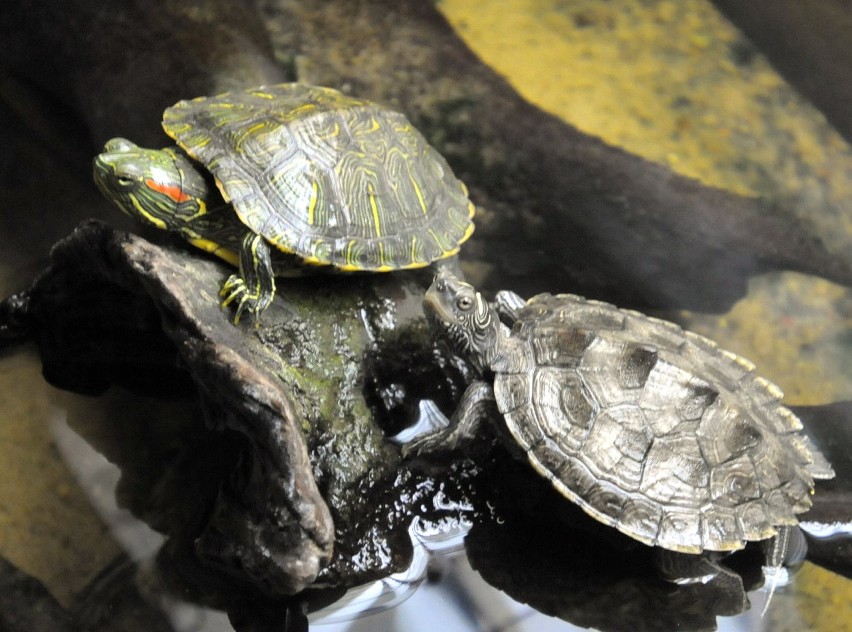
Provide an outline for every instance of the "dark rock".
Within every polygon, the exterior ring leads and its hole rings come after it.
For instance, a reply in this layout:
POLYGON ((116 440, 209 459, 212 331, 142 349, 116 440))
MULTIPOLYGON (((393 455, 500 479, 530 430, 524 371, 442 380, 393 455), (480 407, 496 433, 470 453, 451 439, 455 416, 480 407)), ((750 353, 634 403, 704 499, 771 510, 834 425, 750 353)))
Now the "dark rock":
POLYGON ((0 557, 0 629, 4 632, 77 632, 81 630, 70 616, 47 590, 41 582, 17 568, 5 558, 0 557))
POLYGON ((114 384, 149 393, 184 391, 196 384, 211 428, 228 429, 243 438, 243 475, 224 479, 214 503, 207 509, 208 521, 196 536, 195 549, 203 558, 241 572, 273 592, 290 594, 311 583, 332 554, 334 523, 316 485, 301 427, 304 420, 296 411, 290 395, 268 368, 273 355, 264 351, 257 337, 235 329, 219 309, 216 290, 225 272, 214 263, 159 248, 139 239, 90 221, 53 249, 52 264, 31 287, 27 326, 42 352, 45 377, 60 386, 92 395, 114 384), (257 359, 266 353, 266 367, 257 359))
POLYGON ((172 537, 162 555, 188 567, 184 581, 199 581, 202 566, 231 578, 229 589, 277 597, 306 589, 356 585, 403 569, 410 563, 409 508, 400 498, 415 482, 401 462, 397 448, 385 440, 381 427, 404 422, 398 411, 416 411, 411 402, 427 396, 449 401, 467 375, 463 367, 448 361, 434 349, 419 305, 432 271, 379 275, 331 276, 282 281, 276 298, 259 323, 232 324, 230 311, 219 307, 218 289, 231 270, 191 249, 164 248, 90 220, 53 248, 51 262, 29 289, 3 304, 12 330, 35 341, 42 358, 44 376, 57 387, 92 395, 117 385, 136 393, 186 402, 172 410, 172 422, 150 403, 145 414, 129 413, 130 400, 110 409, 111 417, 128 419, 119 432, 88 429, 99 448, 123 469, 119 498, 139 517, 172 537), (383 406, 370 396, 372 392, 400 388, 403 396, 383 406), (375 369, 397 357, 392 374, 375 369))

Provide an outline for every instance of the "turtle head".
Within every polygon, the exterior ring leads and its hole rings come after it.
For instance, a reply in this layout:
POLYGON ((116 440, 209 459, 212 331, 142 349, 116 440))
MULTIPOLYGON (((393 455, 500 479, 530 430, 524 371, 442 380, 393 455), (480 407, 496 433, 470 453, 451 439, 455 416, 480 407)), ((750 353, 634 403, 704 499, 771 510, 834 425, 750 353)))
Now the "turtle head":
POLYGON ((142 148, 125 139, 115 138, 106 143, 103 152, 94 159, 94 180, 104 195, 115 203, 126 214, 165 230, 180 230, 186 227, 187 223, 205 212, 208 187, 203 178, 188 159, 176 148, 167 148, 158 150, 142 148))
POLYGON ((503 327, 496 312, 473 286, 458 279, 450 272, 442 267, 424 296, 424 312, 433 329, 448 340, 454 351, 475 365, 481 370, 488 369, 499 348, 503 327))

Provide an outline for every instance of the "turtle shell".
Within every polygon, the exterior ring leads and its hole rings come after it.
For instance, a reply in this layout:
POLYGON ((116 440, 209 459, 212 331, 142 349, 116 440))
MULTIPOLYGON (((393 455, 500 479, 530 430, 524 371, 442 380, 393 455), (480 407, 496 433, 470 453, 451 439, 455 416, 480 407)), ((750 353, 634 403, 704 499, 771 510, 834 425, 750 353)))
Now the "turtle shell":
POLYGON ((474 208, 462 183, 455 177, 447 163, 402 114, 328 88, 290 83, 182 101, 164 111, 163 129, 191 157, 204 165, 213 175, 225 200, 231 202, 242 223, 283 251, 296 254, 313 264, 330 264, 346 270, 388 270, 419 267, 455 253, 472 232, 474 208))
POLYGON ((775 536, 777 526, 798 524, 796 515, 810 508, 814 476, 831 477, 828 463, 817 453, 828 472, 819 472, 797 416, 780 404, 781 390, 754 373, 754 365, 708 340, 668 322, 573 295, 540 295, 526 303, 512 329, 511 350, 495 363, 495 394, 511 435, 522 446, 535 469, 594 518, 642 542, 685 553, 741 549, 746 542, 775 536))

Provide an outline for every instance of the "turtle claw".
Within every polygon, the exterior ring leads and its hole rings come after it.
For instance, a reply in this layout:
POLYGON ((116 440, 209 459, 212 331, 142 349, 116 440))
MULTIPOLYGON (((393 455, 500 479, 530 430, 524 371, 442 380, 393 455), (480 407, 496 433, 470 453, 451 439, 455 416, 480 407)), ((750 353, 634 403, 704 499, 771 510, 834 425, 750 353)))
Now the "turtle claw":
POLYGON ((244 310, 254 315, 255 319, 259 321, 260 314, 270 305, 274 294, 269 292, 264 292, 260 284, 256 284, 254 288, 250 288, 246 281, 237 274, 232 274, 223 285, 220 291, 220 297, 222 298, 221 307, 225 308, 234 302, 236 306, 233 323, 237 325, 244 310))

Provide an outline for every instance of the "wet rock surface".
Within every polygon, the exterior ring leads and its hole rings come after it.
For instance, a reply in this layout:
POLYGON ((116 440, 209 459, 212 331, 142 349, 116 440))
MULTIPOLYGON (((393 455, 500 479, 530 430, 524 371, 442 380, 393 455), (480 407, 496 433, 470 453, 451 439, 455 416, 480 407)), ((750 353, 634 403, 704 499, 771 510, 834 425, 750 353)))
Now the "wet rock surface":
POLYGON ((183 543, 191 542, 195 555, 272 595, 293 594, 319 579, 322 585, 352 584, 405 567, 410 550, 405 526, 373 520, 382 507, 380 498, 400 475, 399 451, 385 440, 364 399, 361 367, 364 350, 385 328, 405 331, 407 320, 420 321, 418 275, 366 276, 349 279, 311 280, 289 284, 258 326, 247 322, 236 328, 219 306, 217 292, 227 268, 180 250, 165 249, 97 222, 87 222, 53 249, 51 264, 29 289, 4 305, 19 334, 33 337, 41 351, 45 377, 58 387, 95 395, 114 385, 150 395, 198 398, 201 414, 178 432, 183 446, 167 480, 181 511, 169 512, 175 502, 164 493, 159 507, 136 507, 136 511, 183 543))

